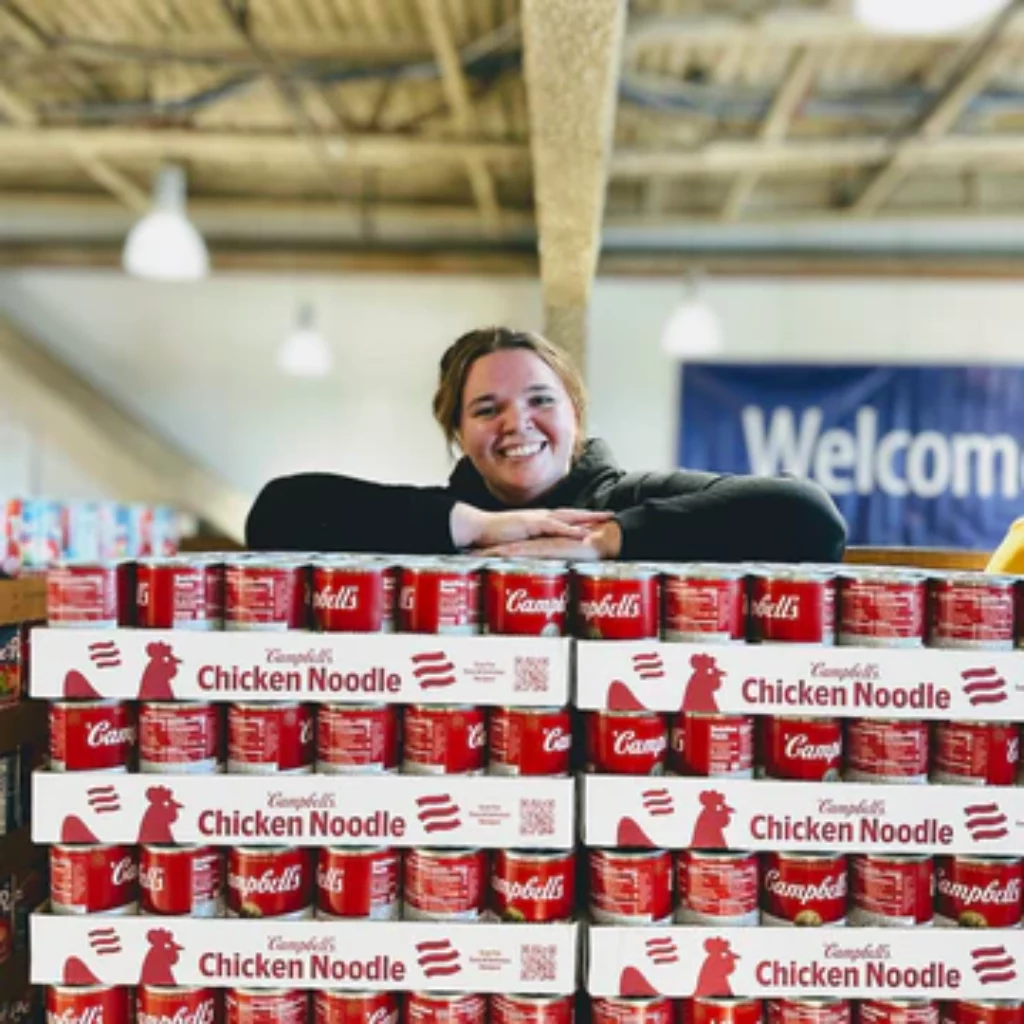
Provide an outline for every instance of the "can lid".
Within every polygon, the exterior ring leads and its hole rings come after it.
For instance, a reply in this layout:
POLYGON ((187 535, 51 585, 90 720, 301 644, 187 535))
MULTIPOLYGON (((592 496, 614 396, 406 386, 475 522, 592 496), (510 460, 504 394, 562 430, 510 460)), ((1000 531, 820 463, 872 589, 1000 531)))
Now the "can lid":
POLYGON ((831 580, 837 575, 837 567, 806 564, 788 565, 784 564, 774 565, 769 564, 756 566, 748 570, 750 576, 759 579, 784 580, 793 582, 802 581, 809 581, 813 582, 831 580))
POLYGON ((694 562, 692 563, 665 563, 660 566, 660 571, 667 577, 672 577, 694 579, 742 579, 748 574, 748 570, 740 565, 734 565, 694 562))
POLYGON ((575 562, 570 565, 573 573, 578 576, 605 579, 646 579, 660 575, 661 570, 659 566, 647 563, 611 562, 575 562))
POLYGON ((568 565, 565 561, 557 560, 523 559, 500 559, 486 562, 485 568, 488 573, 495 573, 519 575, 537 575, 554 577, 567 575, 568 565))
POLYGON ((928 572, 908 567, 871 565, 845 565, 837 569, 837 575, 844 580, 871 582, 875 581, 901 583, 925 583, 928 578, 928 572))
POLYGON ((987 573, 978 571, 962 570, 952 570, 941 573, 938 577, 938 583, 947 582, 958 586, 973 587, 996 587, 1004 589, 1013 588, 1021 578, 1007 574, 987 573))

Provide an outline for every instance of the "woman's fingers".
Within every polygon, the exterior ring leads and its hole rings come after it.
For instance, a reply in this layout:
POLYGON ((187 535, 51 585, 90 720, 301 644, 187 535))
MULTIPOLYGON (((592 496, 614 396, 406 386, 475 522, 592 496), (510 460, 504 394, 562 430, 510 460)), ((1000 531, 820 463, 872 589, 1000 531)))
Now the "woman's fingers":
POLYGON ((534 536, 548 536, 565 537, 577 539, 586 536, 589 531, 588 527, 567 522, 553 515, 548 515, 538 523, 540 528, 534 536))
POLYGON ((568 508, 553 509, 551 514, 566 522, 577 524, 592 524, 605 522, 614 517, 614 513, 610 511, 602 511, 568 508))

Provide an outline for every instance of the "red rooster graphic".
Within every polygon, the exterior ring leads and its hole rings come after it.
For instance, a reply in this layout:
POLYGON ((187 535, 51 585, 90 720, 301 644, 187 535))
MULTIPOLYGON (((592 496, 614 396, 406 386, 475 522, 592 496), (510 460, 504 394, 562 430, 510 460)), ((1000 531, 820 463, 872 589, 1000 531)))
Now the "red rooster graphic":
POLYGON ((171 682, 176 677, 181 660, 174 653, 170 645, 161 641, 155 641, 147 645, 146 652, 150 660, 143 672, 140 684, 138 699, 148 701, 173 701, 175 697, 171 682))

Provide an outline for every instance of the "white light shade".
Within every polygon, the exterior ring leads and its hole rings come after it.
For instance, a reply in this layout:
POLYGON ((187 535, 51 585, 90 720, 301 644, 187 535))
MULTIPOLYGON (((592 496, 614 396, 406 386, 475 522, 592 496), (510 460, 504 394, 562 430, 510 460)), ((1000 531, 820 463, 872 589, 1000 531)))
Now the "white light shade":
POLYGON ((296 329, 286 338, 278 353, 277 364, 282 371, 293 376, 307 378, 316 378, 326 376, 332 370, 334 361, 332 349, 321 333, 316 329, 311 308, 305 306, 301 311, 296 329))
POLYGON ((166 164, 158 173, 154 193, 154 208, 137 222, 130 231, 123 250, 123 268, 133 276, 156 281, 185 281, 205 278, 209 272, 209 258, 203 238, 187 217, 185 204, 186 182, 184 169, 166 164))
POLYGON ((959 31, 968 28, 994 15, 1007 4, 1007 0, 855 0, 855 14, 862 23, 880 32, 899 34, 925 35, 959 31))
POLYGON ((724 349, 723 334, 719 318, 715 311, 701 296, 695 286, 691 285, 690 290, 673 312, 666 323, 661 340, 663 350, 674 359, 685 359, 718 354, 724 349))

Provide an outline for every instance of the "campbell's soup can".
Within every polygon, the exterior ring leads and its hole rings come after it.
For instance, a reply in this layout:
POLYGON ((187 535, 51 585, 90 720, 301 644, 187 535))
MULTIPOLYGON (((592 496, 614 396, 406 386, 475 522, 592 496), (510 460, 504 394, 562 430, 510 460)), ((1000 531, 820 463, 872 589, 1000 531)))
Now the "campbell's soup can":
POLYGON ((674 773, 687 776, 749 778, 753 776, 754 758, 754 720, 752 716, 737 714, 711 714, 682 712, 672 717, 668 758, 668 769, 674 773))
POLYGON ((405 1024, 485 1024, 487 1016, 487 1000, 485 996, 474 993, 454 993, 410 992, 405 999, 405 1024))
POLYGON ((851 855, 850 862, 851 903, 848 922, 852 925, 876 927, 915 927, 932 925, 934 881, 932 858, 928 855, 871 854, 867 855, 851 855))
POLYGON ((475 849, 444 849, 416 848, 406 852, 404 859, 404 893, 403 918, 409 920, 476 921, 485 909, 488 872, 488 857, 486 851, 475 849))
POLYGON ((749 586, 748 627, 750 642, 771 643, 805 643, 831 645, 835 643, 835 578, 832 573, 812 568, 787 566, 757 567, 751 574, 749 586))
POLYGON ((140 559, 135 565, 135 617, 138 628, 202 631, 223 629, 224 601, 224 565, 209 558, 188 557, 140 559))
POLYGON ((1024 1003, 1020 1000, 961 1000, 945 1002, 941 1008, 941 1024, 1024 1024, 1024 1003))
POLYGON ((132 1024, 134 1018, 131 1002, 132 989, 126 986, 114 986, 92 985, 87 986, 49 985, 46 989, 46 1024, 132 1024))
POLYGON ((399 901, 400 863, 398 851, 387 847, 329 847, 320 849, 317 867, 316 917, 324 919, 398 920, 399 915, 399 901))
POLYGON ((398 625, 401 632, 449 635, 472 635, 480 632, 480 573, 484 563, 479 559, 451 557, 447 558, 424 558, 411 560, 401 565, 398 604, 398 625))
POLYGON ((317 711, 317 752, 316 771, 323 774, 390 774, 398 771, 398 750, 399 710, 394 704, 321 704, 317 711))
POLYGON ((314 851, 297 847, 231 847, 228 853, 227 880, 227 913, 229 917, 306 919, 313 914, 314 851))
POLYGON ((940 926, 982 928, 1016 928, 1022 923, 1022 888, 1024 873, 1021 857, 989 857, 957 855, 936 857, 936 874, 935 923, 940 926))
POLYGON ((965 721, 937 722, 934 727, 934 754, 931 778, 933 782, 966 785, 1013 786, 1018 772, 1020 743, 1019 729, 1016 723, 965 721))
POLYGON ((311 608, 314 629, 324 632, 365 633, 393 632, 394 627, 394 589, 392 581, 393 563, 385 559, 371 556, 339 555, 317 558, 312 565, 311 608))
POLYGON ((744 642, 746 636, 746 575, 741 568, 723 565, 698 564, 662 565, 662 636, 665 641, 708 644, 744 642))
POLYGON ((766 1000, 766 1024, 851 1024, 852 1016, 851 1000, 834 998, 789 998, 766 1000))
POLYGON ((870 567, 844 567, 839 574, 839 615, 838 644, 862 647, 919 647, 924 645, 927 631, 927 578, 921 573, 906 569, 870 567))
POLYGON ((145 773, 186 774, 205 774, 223 771, 222 740, 222 710, 212 702, 144 702, 139 705, 138 729, 139 733, 139 771, 145 773))
MULTIPOLYGON (((724 996, 722 997, 695 997, 684 1003, 682 1017, 686 1024, 761 1024, 763 1017, 763 1000, 753 998, 724 996)), ((726 963, 734 955, 727 949, 719 954, 726 963)))
POLYGON ((576 606, 575 633, 578 638, 587 639, 637 640, 658 638, 660 625, 660 583, 658 570, 654 567, 627 563, 595 562, 574 564, 573 572, 576 606))
POLYGON ((661 713, 645 711, 594 711, 586 713, 584 722, 586 771, 603 774, 658 775, 664 774, 668 741, 668 731, 665 718, 661 713))
POLYGON ((487 731, 486 714, 483 708, 470 705, 409 705, 404 711, 403 730, 404 747, 402 769, 405 774, 427 775, 480 774, 484 771, 487 749, 487 731))
POLYGON ((493 852, 491 884, 493 910, 504 921, 537 923, 568 921, 572 919, 575 907, 575 878, 576 864, 574 851, 528 851, 499 849, 493 852))
POLYGON ((488 772, 493 775, 536 776, 563 776, 569 773, 572 741, 572 724, 569 708, 497 707, 492 710, 488 733, 490 746, 488 772))
POLYGON ((759 720, 760 732, 759 738, 761 773, 767 779, 824 782, 839 781, 841 776, 844 744, 842 723, 836 718, 825 718, 774 716, 764 716, 759 720))
POLYGON ((313 995, 313 1024, 399 1024, 399 994, 388 991, 349 991, 339 990, 320 990, 313 995))
POLYGON ((592 997, 590 1003, 592 1024, 675 1024, 676 1015, 674 1001, 666 996, 611 996, 607 997, 592 997))
POLYGON ((497 993, 489 997, 490 1024, 574 1024, 575 1010, 575 1001, 573 995, 528 995, 497 993))
POLYGON ((260 556, 256 558, 248 557, 227 562, 225 568, 225 595, 224 628, 229 631, 250 631, 273 632, 308 629, 309 572, 307 563, 299 559, 260 556))
POLYGON ((844 925, 847 917, 848 888, 846 856, 839 854, 771 853, 763 854, 761 889, 761 923, 769 926, 788 925, 805 926, 844 925))
POLYGON ((951 649, 1012 650, 1015 642, 1015 581, 1013 577, 985 573, 949 572, 939 578, 931 580, 929 600, 929 642, 931 646, 951 649))
POLYGON ((67 561, 50 568, 47 574, 47 614, 49 627, 103 629, 112 629, 119 625, 120 597, 119 562, 75 562, 67 561))
POLYGON ((560 636, 566 633, 569 583, 568 571, 564 563, 553 561, 511 561, 487 564, 484 587, 484 630, 489 633, 541 636, 560 636))
POLYGON ((143 845, 140 850, 139 878, 140 884, 140 909, 143 914, 171 916, 213 917, 222 916, 224 908, 223 879, 224 864, 221 851, 209 846, 177 846, 143 845))
POLYGON ((83 701, 55 701, 50 704, 50 770, 55 772, 78 771, 126 772, 134 755, 137 735, 135 716, 131 705, 127 701, 109 700, 83 701))
POLYGON ((227 717, 228 772, 234 774, 307 774, 313 771, 315 756, 315 721, 313 709, 308 705, 295 702, 267 703, 237 703, 229 706, 227 717))
POLYGON ((846 779, 851 782, 924 784, 928 781, 929 759, 929 724, 918 720, 870 719, 861 718, 848 721, 846 735, 847 757, 846 779))
POLYGON ((126 845, 71 845, 54 844, 50 849, 51 912, 55 914, 76 915, 127 915, 136 913, 139 897, 138 866, 134 847, 126 845))
POLYGON ((759 863, 757 854, 746 852, 682 850, 675 855, 677 902, 675 917, 677 924, 712 925, 720 927, 745 927, 758 925, 759 863))
POLYGON ((588 867, 591 917, 596 923, 632 925, 661 924, 670 922, 673 912, 672 854, 664 850, 644 850, 590 849, 588 867))
POLYGON ((939 1009, 936 1001, 923 999, 871 999, 858 1002, 857 1014, 858 1024, 939 1024, 939 1009))
MULTIPOLYGON (((135 991, 136 1024, 220 1024, 222 1016, 221 996, 217 989, 202 987, 183 987, 140 985, 135 991)), ((105 1024, 105 1020, 99 1020, 95 1024, 105 1024)))
POLYGON ((309 997, 306 991, 291 989, 262 989, 228 988, 225 993, 225 1024, 308 1024, 309 997))

